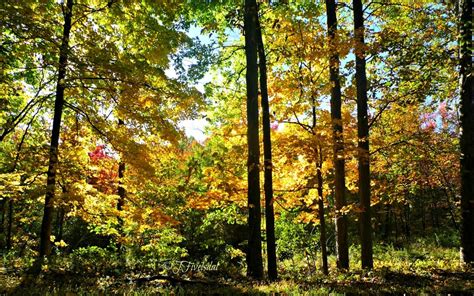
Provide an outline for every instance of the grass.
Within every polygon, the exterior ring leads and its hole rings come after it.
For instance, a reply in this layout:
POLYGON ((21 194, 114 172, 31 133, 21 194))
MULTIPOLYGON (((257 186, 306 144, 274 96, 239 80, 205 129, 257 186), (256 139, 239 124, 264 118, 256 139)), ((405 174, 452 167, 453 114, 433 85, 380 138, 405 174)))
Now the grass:
POLYGON ((97 272, 89 273, 75 273, 53 268, 34 278, 17 270, 9 273, 4 269, 0 269, 0 293, 23 295, 88 295, 93 294, 104 295, 108 294, 131 295, 274 295, 319 295, 352 293, 359 294, 398 294, 402 293, 413 294, 474 294, 474 271, 459 264, 459 253, 457 249, 419 243, 415 243, 404 249, 397 249, 389 245, 374 248, 374 270, 369 272, 360 269, 357 254, 359 253, 356 247, 351 248, 351 270, 347 272, 338 272, 335 268, 335 258, 330 256, 331 272, 327 277, 312 269, 302 257, 297 260, 286 260, 280 263, 280 282, 248 281, 243 275, 238 274, 229 279, 224 279, 215 274, 201 275, 201 281, 212 281, 208 284, 202 283, 171 283, 162 279, 139 284, 129 281, 139 276, 130 271, 108 276, 97 272))

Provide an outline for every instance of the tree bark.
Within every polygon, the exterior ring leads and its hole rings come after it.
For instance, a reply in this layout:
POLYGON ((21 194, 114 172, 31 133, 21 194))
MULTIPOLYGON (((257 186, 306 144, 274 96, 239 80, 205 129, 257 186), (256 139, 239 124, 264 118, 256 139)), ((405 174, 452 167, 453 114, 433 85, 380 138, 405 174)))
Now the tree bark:
POLYGON ((267 64, 261 29, 261 28, 257 13, 257 44, 259 60, 260 87, 262 112, 263 138, 264 160, 264 182, 265 204, 266 241, 267 245, 268 278, 271 280, 276 280, 278 276, 277 269, 276 248, 276 244, 274 220, 273 193, 272 168, 272 155, 271 138, 270 117, 267 82, 267 64))
POLYGON ((349 269, 347 226, 347 216, 341 212, 342 208, 346 205, 345 194, 345 163, 344 154, 343 131, 341 112, 341 104, 342 106, 339 72, 339 64, 340 66, 339 56, 335 42, 337 30, 337 26, 336 7, 335 0, 326 0, 327 21, 329 41, 329 47, 331 51, 329 63, 330 68, 331 98, 331 115, 333 131, 333 141, 335 176, 335 216, 336 238, 337 265, 339 269, 349 269))
POLYGON ((57 213, 57 240, 60 241, 63 239, 63 227, 64 223, 65 211, 64 207, 60 207, 57 213))
MULTIPOLYGON (((118 172, 118 186, 117 193, 119 197, 117 204, 117 210, 121 212, 125 202, 126 192, 125 188, 123 186, 123 181, 125 170, 125 162, 121 159, 119 163, 118 172)), ((124 125, 124 121, 121 119, 119 119, 118 122, 119 127, 123 125, 124 125)), ((121 225, 121 218, 119 218, 119 221, 121 225)))
POLYGON ((49 164, 47 174, 47 182, 45 200, 44 213, 41 228, 39 254, 40 258, 44 256, 49 256, 51 252, 51 243, 50 239, 52 228, 53 202, 55 195, 55 191, 56 175, 58 163, 58 152, 62 113, 64 104, 65 78, 67 69, 67 65, 69 45, 69 39, 71 27, 72 10, 73 6, 73 0, 67 0, 65 12, 62 41, 60 49, 59 58, 57 83, 53 123, 49 156, 49 164))
POLYGON ((474 265, 474 103, 472 77, 472 8, 470 0, 463 0, 461 6, 460 29, 461 33, 460 42, 460 72, 461 94, 461 126, 462 130, 460 143, 461 149, 461 202, 462 216, 461 239, 461 247, 462 261, 467 264, 474 265))
MULTIPOLYGON (((118 225, 118 230, 119 236, 122 236, 123 232, 123 220, 120 213, 123 209, 124 204, 125 206, 126 191, 123 185, 123 180, 126 167, 125 168, 125 163, 122 158, 120 159, 118 170, 118 185, 117 192, 118 196, 117 207, 118 215, 117 219, 118 225)), ((122 245, 118 240, 116 245, 119 252, 123 251, 122 250, 122 245)), ((123 125, 124 125, 124 121, 121 119, 118 120, 118 125, 119 127, 123 125)))
POLYGON ((245 0, 244 30, 245 34, 246 72, 247 96, 247 122, 248 160, 247 164, 248 168, 248 215, 249 235, 247 255, 247 275, 252 278, 260 280, 263 276, 262 245, 261 236, 260 190, 259 163, 260 152, 259 143, 258 94, 258 76, 257 53, 257 4, 255 0, 245 0))
POLYGON ((385 219, 385 223, 383 239, 385 240, 389 240, 392 231, 391 226, 391 207, 390 203, 387 203, 385 207, 386 207, 385 213, 386 211, 385 219))
POLYGON ((356 57, 356 75, 357 97, 358 149, 358 170, 359 178, 358 180, 360 208, 360 217, 361 261, 362 268, 367 269, 373 269, 372 236, 370 201, 371 197, 370 192, 370 165, 369 142, 368 109, 367 86, 366 67, 364 34, 365 30, 364 25, 363 9, 361 0, 353 0, 354 22, 354 35, 356 39, 355 53, 356 57))
MULTIPOLYGON (((125 199, 126 193, 125 189, 123 186, 123 181, 125 169, 125 163, 122 161, 120 161, 118 169, 118 180, 119 178, 118 185, 119 183, 117 192, 119 197, 117 204, 117 210, 121 212, 125 203, 125 199)), ((119 220, 121 221, 122 219, 120 218, 119 220)))
POLYGON ((411 229, 410 224, 411 226, 410 211, 410 207, 409 205, 405 205, 403 211, 404 219, 403 217, 405 229, 405 234, 407 238, 407 240, 410 240, 411 238, 411 229))

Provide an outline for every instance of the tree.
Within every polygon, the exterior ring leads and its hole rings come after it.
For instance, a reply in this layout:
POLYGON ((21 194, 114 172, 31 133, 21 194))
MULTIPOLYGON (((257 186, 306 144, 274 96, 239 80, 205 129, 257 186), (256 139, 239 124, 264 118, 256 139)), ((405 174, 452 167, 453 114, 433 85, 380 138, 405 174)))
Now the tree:
POLYGON ((264 157, 264 181, 265 203, 266 235, 268 270, 268 275, 271 280, 277 280, 277 268, 274 218, 273 195, 272 166, 271 129, 267 82, 267 66, 265 49, 264 47, 260 22, 257 14, 257 42, 259 67, 261 100, 262 112, 263 137, 264 157))
POLYGON ((255 0, 246 0, 245 5, 244 24, 246 61, 247 65, 246 72, 247 98, 247 122, 248 160, 247 164, 248 168, 248 215, 249 235, 247 255, 248 276, 257 279, 261 279, 263 275, 262 248, 261 235, 260 191, 259 162, 260 153, 259 142, 258 103, 258 85, 257 44, 257 17, 258 19, 257 5, 255 0))
POLYGON ((63 32, 59 56, 56 93, 54 109, 54 115, 49 156, 49 162, 47 174, 47 183, 43 218, 41 228, 39 254, 40 258, 44 256, 49 256, 51 252, 51 242, 50 238, 52 230, 53 202, 55 194, 56 174, 58 163, 58 153, 61 124, 61 120, 64 104, 64 100, 65 82, 69 51, 69 43, 73 5, 73 0, 67 0, 64 12, 64 19, 63 32))
POLYGON ((364 22, 363 9, 361 0, 353 0, 354 22, 355 49, 356 61, 356 75, 357 97, 357 113, 358 135, 358 169, 359 175, 358 184, 358 188, 360 207, 360 227, 362 268, 370 269, 373 267, 372 244, 371 214, 370 203, 370 165, 369 142, 368 110, 367 95, 366 61, 365 62, 364 22))
MULTIPOLYGON (((126 195, 126 191, 124 187, 124 183, 125 163, 123 160, 120 160, 118 167, 118 182, 117 195, 118 193, 117 209, 119 217, 118 218, 118 223, 119 231, 122 235, 123 229, 123 220, 120 213, 124 207, 126 195)), ((118 124, 119 128, 124 125, 124 121, 122 119, 118 119, 118 124)), ((119 248, 120 251, 120 244, 118 244, 119 248)))
POLYGON ((463 262, 472 265, 474 264, 474 170, 474 105, 472 71, 472 8, 471 1, 465 0, 461 2, 460 30, 461 28, 460 45, 460 62, 461 104, 460 108, 461 118, 461 127, 462 131, 460 143, 461 151, 461 203, 462 217, 461 240, 461 250, 463 262))
POLYGON ((329 41, 329 49, 330 53, 329 64, 331 91, 331 115, 333 130, 333 153, 335 172, 335 187, 334 191, 335 197, 335 216, 336 234, 337 256, 337 266, 341 269, 349 269, 347 226, 347 217, 342 208, 346 205, 345 196, 345 167, 343 133, 342 119, 341 114, 341 91, 339 73, 339 67, 340 63, 339 58, 337 42, 337 26, 336 5, 335 0, 326 0, 327 26, 329 41))

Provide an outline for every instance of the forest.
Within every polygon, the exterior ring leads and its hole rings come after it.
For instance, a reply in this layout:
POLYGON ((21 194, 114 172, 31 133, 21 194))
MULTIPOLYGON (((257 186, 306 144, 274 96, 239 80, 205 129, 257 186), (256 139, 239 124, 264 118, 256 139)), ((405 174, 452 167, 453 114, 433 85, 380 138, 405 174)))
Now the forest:
POLYGON ((205 295, 474 294, 474 103, 472 77, 472 3, 468 0, 433 1, 415 0, 1 0, 0 13, 0 294, 12 295, 205 295))

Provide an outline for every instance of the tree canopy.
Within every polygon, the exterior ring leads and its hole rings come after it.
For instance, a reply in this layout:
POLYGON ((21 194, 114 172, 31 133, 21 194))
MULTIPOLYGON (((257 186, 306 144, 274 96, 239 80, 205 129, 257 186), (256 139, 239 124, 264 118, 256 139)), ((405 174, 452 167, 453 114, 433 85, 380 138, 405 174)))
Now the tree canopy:
POLYGON ((0 243, 0 282, 7 293, 43 284, 62 292, 60 283, 47 277, 61 274, 71 278, 89 277, 93 286, 120 293, 156 279, 171 283, 150 291, 161 293, 195 284, 212 285, 228 293, 330 291, 362 293, 367 288, 371 293, 473 292, 473 180, 472 9, 467 0, 442 3, 435 1, 260 1, 104 0, 24 1, 6 0, 0 2, 0 243), (101 282, 109 274, 116 283, 126 279, 131 284, 116 289, 111 281, 101 282), (35 273, 34 279, 18 284, 27 273, 35 273), (268 278, 268 286, 256 284, 268 278), (286 284, 271 283, 283 279, 286 284))

